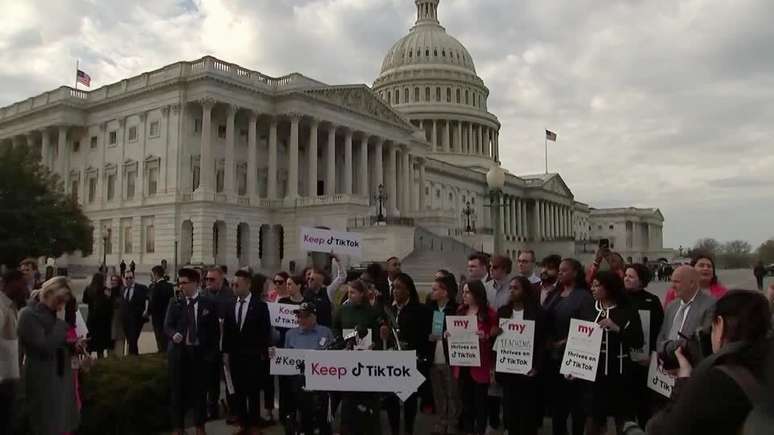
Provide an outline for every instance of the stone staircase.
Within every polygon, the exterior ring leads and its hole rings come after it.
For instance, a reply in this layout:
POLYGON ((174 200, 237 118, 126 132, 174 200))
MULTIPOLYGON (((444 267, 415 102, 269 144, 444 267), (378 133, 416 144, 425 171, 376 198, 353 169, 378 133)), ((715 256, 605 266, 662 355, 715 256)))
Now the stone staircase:
POLYGON ((415 229, 414 242, 414 250, 407 256, 402 259, 402 270, 413 278, 421 295, 429 292, 433 281, 433 274, 440 269, 450 270, 459 280, 459 275, 465 273, 467 257, 475 250, 469 246, 452 238, 436 234, 418 225, 415 229))

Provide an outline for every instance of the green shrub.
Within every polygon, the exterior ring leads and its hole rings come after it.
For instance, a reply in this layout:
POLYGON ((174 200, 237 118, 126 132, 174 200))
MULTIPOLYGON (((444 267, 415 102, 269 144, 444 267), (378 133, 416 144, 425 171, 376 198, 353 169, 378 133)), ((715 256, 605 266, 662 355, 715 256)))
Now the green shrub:
POLYGON ((79 435, 121 435, 150 434, 170 430, 169 405, 169 383, 166 354, 150 354, 123 358, 111 358, 100 360, 86 373, 81 376, 81 396, 83 405, 81 419, 81 426, 78 431, 79 435))

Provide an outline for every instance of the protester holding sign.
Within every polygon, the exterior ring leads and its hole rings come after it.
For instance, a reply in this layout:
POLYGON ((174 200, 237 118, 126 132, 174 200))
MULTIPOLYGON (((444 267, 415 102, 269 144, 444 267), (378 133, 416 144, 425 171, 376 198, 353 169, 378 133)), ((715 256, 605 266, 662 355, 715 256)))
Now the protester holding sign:
MULTIPOLYGON (((288 277, 284 286, 286 292, 286 296, 279 298, 277 302, 284 305, 300 305, 305 301, 302 292, 302 287, 304 284, 304 278, 302 274, 296 276, 288 277)), ((285 377, 279 377, 279 414, 281 421, 287 415, 288 401, 292 399, 289 389, 290 387, 289 380, 285 377)), ((279 342, 280 346, 284 346, 286 334, 291 328, 278 327, 276 328, 279 333, 279 342)), ((276 274, 275 279, 282 275, 276 274)))
POLYGON ((456 283, 453 275, 448 274, 436 277, 432 286, 431 299, 429 306, 433 314, 431 332, 429 338, 433 351, 433 356, 430 374, 436 413, 438 420, 433 429, 433 434, 440 434, 453 433, 461 411, 461 404, 457 384, 453 377, 449 362, 448 350, 444 336, 446 331, 445 318, 457 312, 456 295, 456 283))
POLYGON ((345 335, 344 330, 366 330, 370 332, 371 337, 377 337, 380 321, 383 316, 370 305, 367 296, 367 290, 365 284, 360 280, 354 280, 349 285, 348 303, 342 305, 336 314, 333 324, 333 332, 336 338, 343 339, 345 335))
POLYGON ((593 298, 587 288, 583 267, 576 259, 565 259, 560 262, 556 295, 546 304, 550 357, 546 364, 549 374, 550 400, 552 410, 553 430, 554 435, 561 435, 567 432, 567 417, 572 413, 572 435, 583 435, 586 417, 585 405, 589 391, 588 385, 585 381, 568 379, 558 371, 564 355, 571 319, 593 321, 596 315, 593 298))
POLYGON ((646 345, 638 352, 632 352, 632 359, 635 363, 632 367, 633 392, 635 415, 640 426, 644 427, 651 415, 651 399, 652 394, 647 386, 650 356, 656 349, 656 341, 664 319, 664 312, 658 296, 645 290, 651 279, 651 274, 647 267, 641 264, 632 264, 627 267, 625 272, 624 283, 627 295, 632 307, 640 313, 640 319, 643 324, 643 337, 646 345))
MULTIPOLYGON (((426 378, 429 374, 429 367, 431 348, 428 340, 431 330, 432 314, 428 306, 419 302, 419 297, 413 279, 405 273, 398 273, 392 280, 393 294, 393 302, 391 306, 385 308, 385 312, 388 322, 380 327, 380 337, 386 343, 388 348, 400 350, 415 350, 417 355, 417 368, 426 378), (396 346, 394 334, 391 329, 396 331, 400 346, 396 346)), ((400 433, 401 402, 396 395, 388 395, 385 404, 392 432, 395 435, 400 433)), ((405 433, 412 435, 418 407, 418 394, 413 392, 403 403, 405 433)))
POLYGON ((624 291, 624 283, 618 274, 610 271, 601 271, 596 274, 592 282, 592 293, 596 301, 597 317, 596 321, 603 330, 596 380, 592 386, 592 424, 587 434, 592 435, 605 433, 608 415, 614 417, 616 426, 620 433, 624 422, 634 418, 634 405, 631 399, 631 386, 633 382, 633 375, 630 351, 641 347, 643 343, 642 327, 638 313, 627 301, 624 291))
POLYGON ((463 288, 462 297, 463 303, 458 310, 458 315, 465 316, 474 316, 477 320, 477 334, 479 339, 480 363, 478 367, 453 367, 453 372, 460 385, 460 392, 463 401, 462 420, 464 431, 469 434, 485 434, 487 418, 487 396, 491 373, 493 366, 491 332, 497 325, 497 313, 488 305, 485 285, 480 280, 468 282, 463 288))
MULTIPOLYGON (((538 295, 527 277, 518 275, 510 280, 510 298, 508 304, 498 309, 498 318, 502 325, 504 319, 533 322, 532 350, 530 350, 531 366, 526 374, 496 373, 495 377, 503 387, 503 402, 505 427, 509 434, 518 434, 522 435, 537 434, 538 419, 543 417, 537 414, 538 406, 535 400, 538 385, 536 381, 536 376, 542 369, 545 341, 545 314, 540 305, 538 295)), ((508 344, 501 340, 497 345, 497 357, 499 362, 508 344)), ((502 337, 503 332, 502 328, 498 328, 498 336, 502 337)), ((520 342, 526 338, 513 337, 520 342)))

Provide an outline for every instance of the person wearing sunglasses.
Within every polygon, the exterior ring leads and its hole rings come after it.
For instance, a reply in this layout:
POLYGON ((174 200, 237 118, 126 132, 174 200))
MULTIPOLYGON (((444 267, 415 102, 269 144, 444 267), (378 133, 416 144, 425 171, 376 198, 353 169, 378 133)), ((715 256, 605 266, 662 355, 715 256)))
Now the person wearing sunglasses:
POLYGON ((288 296, 287 281, 290 277, 288 273, 284 271, 276 273, 273 279, 269 290, 268 290, 266 298, 266 302, 276 302, 280 299, 288 296))

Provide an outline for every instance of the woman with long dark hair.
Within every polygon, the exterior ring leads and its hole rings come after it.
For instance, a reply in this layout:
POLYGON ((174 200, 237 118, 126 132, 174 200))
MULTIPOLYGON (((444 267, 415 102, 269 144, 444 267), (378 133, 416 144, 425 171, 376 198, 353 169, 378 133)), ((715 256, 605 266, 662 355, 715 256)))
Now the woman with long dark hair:
MULTIPOLYGON (((733 434, 742 433, 742 427, 754 404, 749 395, 756 387, 764 392, 764 378, 767 368, 766 354, 771 346, 770 332, 772 324, 770 305, 759 291, 731 290, 717 301, 714 308, 711 336, 712 355, 704 359, 694 368, 686 357, 684 349, 679 347, 675 354, 679 363, 677 378, 668 404, 661 412, 653 416, 647 425, 647 432, 652 435, 681 434, 691 435, 710 434, 733 434)), ((748 433, 771 433, 766 431, 755 432, 748 433)), ((771 425, 764 429, 770 431, 771 425)))
POLYGON ((462 295, 462 304, 459 308, 457 314, 464 316, 475 316, 477 319, 480 355, 480 365, 476 367, 453 367, 454 374, 459 383, 459 389, 462 400, 462 420, 464 432, 468 434, 477 434, 481 435, 485 433, 487 421, 487 395, 490 382, 490 374, 493 366, 491 332, 498 325, 497 314, 488 304, 485 285, 479 280, 466 282, 463 288, 462 295))
POLYGON ((587 411, 585 405, 588 399, 589 387, 587 381, 567 378, 559 372, 565 349, 571 318, 594 322, 596 315, 593 298, 588 290, 583 266, 576 259, 566 258, 560 263, 557 281, 556 294, 546 306, 549 335, 549 361, 547 361, 551 389, 546 399, 552 407, 552 427, 554 435, 563 435, 567 433, 567 419, 572 414, 572 435, 583 435, 587 411))
MULTIPOLYGON (((716 271, 715 261, 712 256, 705 254, 700 254, 692 258, 691 265, 699 273, 699 289, 706 292, 714 298, 719 299, 727 292, 727 288, 720 283, 716 271)), ((665 295, 664 308, 677 297, 674 288, 670 288, 665 295)))
MULTIPOLYGON (((510 435, 524 435, 537 434, 539 421, 542 417, 538 412, 536 397, 538 385, 536 375, 543 370, 543 363, 545 343, 545 313, 541 307, 538 294, 526 276, 516 276, 511 279, 509 300, 507 304, 498 310, 498 319, 530 320, 535 322, 532 368, 527 375, 504 373, 496 373, 495 376, 498 383, 503 386, 503 411, 505 427, 510 435)), ((498 326, 497 335, 503 332, 498 326)))
POLYGON ((592 291, 597 312, 596 321, 603 330, 602 339, 596 378, 592 386, 592 420, 587 434, 594 435, 606 432, 607 418, 613 416, 619 434, 625 422, 634 418, 634 403, 631 399, 631 385, 633 385, 633 365, 630 354, 631 350, 640 348, 643 344, 642 327, 638 312, 629 305, 625 296, 624 283, 618 274, 610 271, 601 271, 596 274, 592 282, 592 291))
POLYGON ((112 309, 111 332, 111 338, 113 345, 112 354, 119 357, 124 356, 126 345, 126 339, 123 327, 122 309, 123 287, 122 279, 117 274, 110 276, 109 290, 112 309))
POLYGON ((111 291, 105 286, 105 276, 101 273, 97 273, 93 275, 90 285, 85 290, 83 296, 83 302, 89 306, 88 315, 86 324, 88 329, 88 336, 89 340, 88 345, 90 352, 95 352, 98 358, 104 358, 109 351, 113 349, 113 340, 111 336, 111 329, 113 314, 113 301, 111 298, 111 291))

